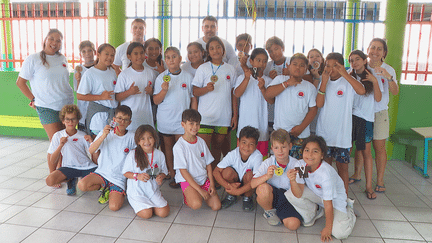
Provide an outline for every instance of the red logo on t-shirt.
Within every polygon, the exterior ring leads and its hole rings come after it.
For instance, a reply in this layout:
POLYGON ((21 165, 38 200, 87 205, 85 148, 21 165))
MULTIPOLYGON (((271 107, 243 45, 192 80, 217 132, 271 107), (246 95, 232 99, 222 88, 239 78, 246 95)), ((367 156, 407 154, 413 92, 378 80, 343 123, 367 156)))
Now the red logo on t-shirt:
POLYGON ((337 93, 338 96, 341 96, 345 93, 341 90, 338 90, 337 93))
POLYGON ((150 81, 148 81, 148 85, 152 85, 152 82, 150 81))
POLYGON ((124 151, 126 153, 130 152, 129 151, 129 148, 125 148, 124 151))
POLYGON ((317 184, 315 185, 317 189, 318 188, 321 189, 321 186, 317 184))
POLYGON ((66 64, 63 63, 63 67, 66 67, 66 64))
POLYGON ((201 153, 201 157, 204 157, 204 153, 202 151, 201 153))
POLYGON ((299 91, 298 94, 299 99, 300 98, 304 98, 305 95, 303 91, 299 91))
POLYGON ((73 139, 74 143, 75 142, 79 140, 76 138, 73 139))
POLYGON ((230 78, 230 76, 228 74, 226 78, 229 80, 230 78))
POLYGON ((155 164, 154 168, 158 168, 158 166, 159 165, 155 164))
POLYGON ((116 85, 116 81, 114 79, 113 84, 116 85))
POLYGON ((186 87, 187 89, 187 87, 186 83, 182 83, 181 86, 181 87, 185 89, 186 87))
POLYGON ((382 82, 384 85, 385 81, 382 77, 382 82))

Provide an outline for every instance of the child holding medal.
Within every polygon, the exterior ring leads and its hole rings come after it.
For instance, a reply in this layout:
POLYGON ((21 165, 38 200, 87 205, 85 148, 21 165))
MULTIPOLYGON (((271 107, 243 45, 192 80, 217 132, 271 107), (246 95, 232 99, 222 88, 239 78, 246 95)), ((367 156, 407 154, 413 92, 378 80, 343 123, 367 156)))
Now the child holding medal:
POLYGON ((127 155, 122 172, 127 179, 127 195, 129 203, 139 217, 146 219, 150 218, 154 214, 162 218, 168 216, 170 209, 167 202, 162 196, 160 189, 163 180, 168 172, 165 161, 165 156, 160 150, 156 149, 158 142, 158 135, 155 129, 149 125, 140 125, 136 131, 134 138, 135 142, 138 146, 127 155))
MULTIPOLYGON (((170 178, 175 176, 175 172, 173 168, 173 152, 172 150, 175 143, 184 132, 184 130, 181 125, 181 116, 183 111, 190 108, 197 110, 197 100, 193 95, 191 82, 192 83, 193 76, 179 67, 182 59, 180 52, 177 47, 168 47, 164 53, 165 59, 168 69, 159 75, 155 81, 154 102, 158 107, 157 118, 157 128, 162 137, 163 141, 162 150, 166 156, 168 169, 170 178)), ((175 188, 181 187, 172 180, 169 185, 175 188)))
POLYGON ((326 242, 332 240, 331 234, 338 239, 346 239, 351 233, 356 221, 356 217, 353 210, 353 200, 347 198, 343 181, 334 168, 329 164, 324 161, 327 151, 327 146, 325 140, 321 137, 313 135, 304 140, 302 148, 303 159, 296 162, 296 167, 305 168, 310 166, 310 170, 307 177, 300 178, 297 170, 291 168, 288 172, 288 176, 290 180, 291 189, 285 192, 285 195, 288 200, 302 216, 304 220, 303 224, 307 227, 314 225, 315 221, 325 214, 325 226, 321 232, 321 240, 326 242))
POLYGON ((192 83, 194 96, 199 97, 198 110, 202 116, 202 123, 199 132, 199 136, 204 139, 208 147, 211 147, 211 153, 215 159, 212 165, 214 169, 220 160, 221 146, 225 138, 231 129, 235 129, 237 125, 238 114, 237 99, 233 94, 233 90, 236 78, 236 72, 232 65, 223 62, 223 58, 225 53, 225 48, 221 39, 215 36, 207 42, 206 49, 208 53, 207 62, 201 65, 197 70, 192 83))
MULTIPOLYGON (((289 155, 289 152, 292 146, 289 133, 285 130, 279 129, 272 133, 270 138, 271 146, 274 155, 264 161, 255 173, 251 183, 252 188, 256 188, 257 202, 264 210, 264 217, 270 225, 280 225, 282 220, 285 227, 291 230, 295 230, 300 226, 302 217, 290 203, 289 203, 284 194, 291 187, 287 172, 297 164, 297 160, 289 155)), ((299 179, 299 184, 302 179, 299 179)))
POLYGON ((130 131, 135 131, 139 125, 144 124, 154 126, 152 115, 151 97, 153 93, 153 84, 156 77, 155 72, 151 69, 147 67, 144 67, 143 63, 145 59, 145 54, 143 45, 138 42, 132 42, 127 49, 127 56, 131 62, 127 68, 122 71, 118 77, 117 84, 114 89, 116 101, 120 101, 122 105, 126 105, 130 107, 134 115, 128 128, 130 131))

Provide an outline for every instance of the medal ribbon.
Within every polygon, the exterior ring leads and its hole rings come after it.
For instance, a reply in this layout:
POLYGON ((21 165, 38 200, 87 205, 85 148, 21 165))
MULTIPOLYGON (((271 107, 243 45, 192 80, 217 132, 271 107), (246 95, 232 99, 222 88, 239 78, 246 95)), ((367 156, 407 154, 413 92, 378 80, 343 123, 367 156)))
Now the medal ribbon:
MULTIPOLYGON (((287 67, 285 67, 286 63, 286 57, 285 59, 282 67, 282 69, 287 67)), ((274 61, 273 64, 273 69, 276 70, 276 65, 274 61)), ((282 73, 281 72, 281 74, 282 74, 282 73)))
MULTIPOLYGON (((276 158, 273 160, 275 161, 275 165, 278 167, 282 167, 281 168, 283 167, 279 166, 276 160, 276 158)), ((283 168, 284 173, 285 173, 288 166, 288 163, 285 168, 283 168)))
POLYGON ((214 71, 212 62, 211 64, 212 72, 212 76, 214 76, 222 64, 223 63, 219 64, 219 65, 216 70, 217 71, 214 71))

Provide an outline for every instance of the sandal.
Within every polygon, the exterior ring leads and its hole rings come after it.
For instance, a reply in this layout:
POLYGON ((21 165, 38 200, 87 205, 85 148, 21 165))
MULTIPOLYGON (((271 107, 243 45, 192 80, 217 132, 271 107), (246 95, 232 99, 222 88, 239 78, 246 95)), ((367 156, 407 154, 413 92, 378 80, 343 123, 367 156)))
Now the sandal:
POLYGON ((172 176, 171 178, 171 174, 170 176, 169 174, 165 176, 164 180, 171 180, 172 176))
POLYGON ((350 176, 348 184, 351 184, 356 183, 361 181, 361 179, 358 179, 351 177, 350 176))
POLYGON ((377 198, 377 197, 374 191, 370 192, 366 190, 365 193, 366 193, 366 197, 370 200, 373 200, 377 198))
POLYGON ((375 192, 380 193, 384 193, 386 191, 386 187, 384 185, 382 186, 376 185, 375 192))

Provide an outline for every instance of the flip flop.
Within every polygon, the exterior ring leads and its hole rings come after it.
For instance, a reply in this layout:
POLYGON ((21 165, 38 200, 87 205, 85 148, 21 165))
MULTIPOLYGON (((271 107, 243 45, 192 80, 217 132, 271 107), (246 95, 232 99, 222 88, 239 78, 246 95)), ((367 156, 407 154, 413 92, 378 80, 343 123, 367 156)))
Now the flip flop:
POLYGON ((349 178, 349 184, 353 184, 361 181, 361 179, 351 178, 353 177, 349 178))
POLYGON ((366 189, 365 194, 366 192, 366 196, 369 200, 373 200, 377 198, 376 194, 374 193, 376 192, 371 191, 373 192, 368 192, 366 189), (375 197, 372 196, 375 195, 375 197))
POLYGON ((172 176, 171 178, 171 175, 167 174, 169 175, 165 175, 167 176, 163 179, 166 180, 171 180, 172 176))
POLYGON ((180 188, 181 187, 180 184, 175 182, 175 180, 172 180, 169 184, 170 187, 174 189, 180 188))
POLYGON ((379 193, 383 193, 387 190, 386 189, 384 185, 382 186, 376 185, 375 192, 379 193))

